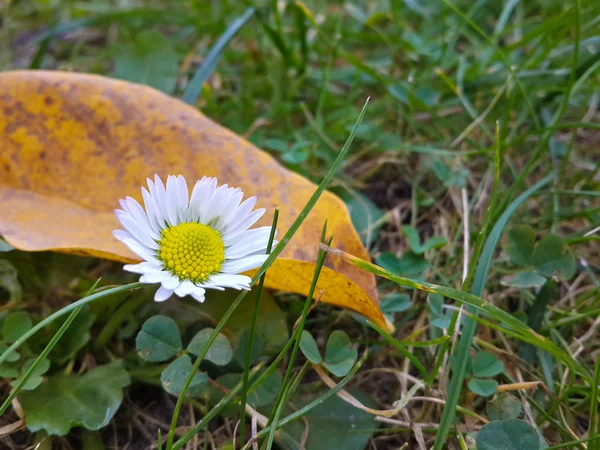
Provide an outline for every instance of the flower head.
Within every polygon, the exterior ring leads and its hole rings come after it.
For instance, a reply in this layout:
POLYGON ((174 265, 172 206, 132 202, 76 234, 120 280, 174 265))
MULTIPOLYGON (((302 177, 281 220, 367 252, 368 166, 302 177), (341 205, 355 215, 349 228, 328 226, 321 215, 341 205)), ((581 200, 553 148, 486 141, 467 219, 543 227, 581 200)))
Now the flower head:
POLYGON ((161 284, 154 297, 155 301, 165 301, 174 293, 180 297, 190 295, 200 302, 204 302, 206 289, 225 290, 223 288, 250 289, 250 278, 239 273, 262 266, 267 257, 266 250, 272 227, 249 229, 265 213, 264 208, 252 211, 256 203, 256 197, 251 197, 242 202, 243 192, 238 188, 231 188, 226 184, 218 187, 216 178, 203 178, 196 183, 190 197, 187 184, 183 176, 168 176, 166 187, 156 174, 154 181, 148 179, 148 189, 141 187, 145 209, 132 197, 120 200, 121 210, 114 211, 124 230, 114 230, 113 235, 144 261, 138 264, 124 266, 125 270, 140 274, 140 282, 161 284))

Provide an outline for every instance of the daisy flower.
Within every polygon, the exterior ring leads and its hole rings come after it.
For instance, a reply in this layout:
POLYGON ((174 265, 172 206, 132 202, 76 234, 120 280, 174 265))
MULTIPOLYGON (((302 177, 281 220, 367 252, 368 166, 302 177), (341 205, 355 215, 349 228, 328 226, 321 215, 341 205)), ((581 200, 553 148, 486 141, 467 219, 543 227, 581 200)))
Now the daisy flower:
POLYGON ((206 289, 223 290, 227 288, 250 290, 251 278, 240 273, 262 266, 267 257, 266 250, 272 227, 249 228, 264 215, 265 208, 252 211, 256 203, 256 197, 251 197, 242 202, 243 192, 238 188, 231 188, 226 184, 218 187, 216 178, 205 177, 196 182, 190 197, 187 184, 183 176, 169 176, 165 186, 160 178, 155 174, 154 182, 147 178, 148 188, 141 188, 145 209, 132 197, 120 200, 121 210, 114 211, 124 230, 114 230, 113 235, 144 261, 138 264, 125 265, 124 269, 141 275, 140 282, 161 284, 153 299, 158 302, 166 301, 174 293, 180 297, 190 295, 199 302, 204 302, 206 289))

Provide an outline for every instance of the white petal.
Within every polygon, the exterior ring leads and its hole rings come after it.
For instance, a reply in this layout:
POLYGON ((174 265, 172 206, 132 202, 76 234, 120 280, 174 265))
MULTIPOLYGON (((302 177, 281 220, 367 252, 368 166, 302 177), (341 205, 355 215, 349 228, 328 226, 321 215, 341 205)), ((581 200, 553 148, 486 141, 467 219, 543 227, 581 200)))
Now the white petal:
POLYGON ((166 300, 172 296, 173 292, 173 290, 168 289, 162 286, 159 288, 155 294, 154 300, 157 302, 162 302, 166 300))
POLYGON ((148 272, 158 272, 162 271, 162 267, 148 262, 144 262, 137 264, 130 264, 124 265, 123 269, 126 271, 139 274, 144 274, 148 272))
MULTIPOLYGON (((157 206, 155 200, 150 193, 146 188, 142 187, 141 189, 147 216, 150 224, 153 229, 158 233, 164 228, 164 219, 157 206)), ((147 183, 152 183, 149 179, 147 183)))
POLYGON ((233 246, 226 250, 225 254, 227 259, 239 259, 250 255, 267 253, 266 252, 267 243, 268 239, 260 240, 237 244, 233 246))
POLYGON ((196 283, 197 288, 212 289, 222 291, 226 290, 225 289, 225 288, 210 282, 210 280, 203 283, 196 283))
POLYGON ((166 187, 166 192, 167 198, 166 209, 168 218, 171 225, 176 225, 179 223, 178 210, 179 200, 179 196, 177 178, 174 176, 168 176, 166 187))
POLYGON ((180 297, 185 297, 186 295, 190 295, 190 294, 198 289, 191 281, 186 279, 179 285, 177 289, 175 289, 175 294, 179 296, 180 297))
POLYGON ((235 229, 251 212, 256 205, 257 199, 258 197, 254 196, 247 199, 238 206, 230 218, 230 223, 226 225, 225 231, 235 229))
POLYGON ((198 222, 200 215, 200 210, 201 206, 204 201, 204 198, 208 184, 208 177, 203 177, 202 179, 197 181, 192 190, 189 205, 189 220, 192 222, 198 222))
POLYGON ((180 281, 176 276, 170 275, 172 276, 166 277, 164 278, 161 283, 165 288, 174 290, 180 285, 180 281))
POLYGON ((149 233, 153 239, 160 239, 159 233, 154 227, 152 223, 149 220, 147 214, 142 207, 136 200, 131 197, 126 197, 124 210, 132 217, 143 227, 148 230, 149 233))
POLYGON ((150 249, 159 249, 158 245, 152 236, 154 233, 147 223, 145 227, 124 211, 116 210, 115 214, 123 227, 139 242, 150 249))
POLYGON ((204 303, 205 299, 205 290, 201 288, 196 288, 191 294, 191 295, 193 298, 201 303, 204 303))
POLYGON ((132 235, 126 231, 124 230, 114 230, 112 233, 114 237, 118 240, 122 242, 126 239, 134 239, 132 235))
POLYGON ((205 223, 204 218, 210 205, 211 200, 213 197, 217 188, 217 182, 216 178, 207 178, 202 197, 199 202, 199 208, 198 219, 201 223, 205 223))
POLYGON ((223 206, 222 211, 217 222, 215 224, 215 229, 219 231, 221 230, 229 223, 230 219, 234 214, 240 203, 243 198, 243 193, 240 188, 236 188, 230 195, 228 202, 223 206))
POLYGON ((250 227, 263 216, 266 210, 263 208, 254 211, 250 214, 243 220, 234 228, 228 228, 223 234, 224 239, 230 238, 239 234, 245 231, 250 227))
POLYGON ((137 241, 130 238, 126 238, 121 240, 130 250, 146 261, 151 262, 156 264, 160 264, 158 260, 153 256, 147 248, 143 246, 137 241))
POLYGON ((169 217, 167 211, 168 202, 167 199, 167 195, 165 187, 162 181, 158 175, 155 175, 154 183, 148 180, 149 184, 150 192, 161 215, 165 222, 171 225, 176 225, 169 222, 169 217))
POLYGON ((170 280, 171 274, 165 271, 161 271, 159 272, 146 272, 140 277, 140 281, 146 283, 161 283, 166 280, 170 280))
POLYGON ((243 275, 220 274, 216 274, 211 276, 208 281, 216 285, 228 288, 241 289, 250 289, 251 278, 243 275))
POLYGON ((188 215, 189 207, 189 193, 187 185, 185 178, 181 175, 177 176, 178 192, 178 214, 180 222, 189 222, 189 213, 188 215))
POLYGON ((271 232, 270 227, 265 227, 268 229, 261 228, 254 230, 248 230, 243 233, 242 234, 235 244, 225 250, 226 259, 238 259, 247 255, 259 253, 259 252, 266 253, 266 250, 271 232))
POLYGON ((221 269, 221 272, 228 274, 236 274, 260 267, 264 263, 268 256, 269 255, 256 255, 250 256, 236 260, 227 261, 226 260, 221 269))
MULTIPOLYGON (((244 231, 244 232, 234 235, 229 235, 227 238, 223 237, 223 242, 226 248, 230 247, 248 239, 250 240, 259 239, 263 239, 266 235, 267 243, 271 232, 272 226, 266 226, 244 231)), ((277 235, 277 230, 274 234, 277 235)))
POLYGON ((224 184, 216 189, 215 193, 210 200, 200 219, 202 224, 209 224, 214 221, 216 221, 222 212, 224 207, 229 200, 232 193, 233 189, 229 188, 227 184, 224 184))

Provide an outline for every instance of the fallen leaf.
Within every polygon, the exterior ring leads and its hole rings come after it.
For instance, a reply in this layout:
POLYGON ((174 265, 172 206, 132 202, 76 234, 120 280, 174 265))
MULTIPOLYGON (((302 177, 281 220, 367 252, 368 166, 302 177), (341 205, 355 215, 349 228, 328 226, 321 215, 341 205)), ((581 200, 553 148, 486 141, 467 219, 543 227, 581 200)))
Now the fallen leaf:
MULTIPOLYGON (((280 208, 278 229, 282 237, 316 188, 314 184, 281 166, 275 159, 230 131, 213 122, 191 106, 148 87, 94 75, 44 71, 13 71, 0 74, 0 234, 15 248, 30 251, 50 250, 100 257, 125 262, 138 261, 137 257, 113 237, 111 231, 120 227, 113 213, 120 198, 131 196, 141 201, 140 187, 146 184, 146 177, 156 174, 164 178, 170 174, 181 174, 191 181, 205 176, 216 176, 219 182, 241 187, 247 196, 257 195, 259 206, 269 211, 257 225, 269 225, 274 207, 280 208)), ((341 200, 329 192, 325 192, 279 258, 267 273, 265 287, 307 295, 313 275, 322 225, 327 220, 329 233, 334 236, 335 246, 362 259, 369 259, 351 222, 347 209, 341 200)), ((379 309, 374 276, 336 258, 328 258, 315 293, 324 302, 354 310, 387 329, 391 328, 379 309)))

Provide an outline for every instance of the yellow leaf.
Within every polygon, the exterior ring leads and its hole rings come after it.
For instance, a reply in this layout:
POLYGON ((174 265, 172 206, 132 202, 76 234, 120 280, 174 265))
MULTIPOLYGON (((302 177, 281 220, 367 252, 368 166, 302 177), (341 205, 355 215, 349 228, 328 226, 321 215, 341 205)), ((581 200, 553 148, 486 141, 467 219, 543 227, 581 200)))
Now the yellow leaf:
MULTIPOLYGON (((28 251, 50 250, 94 256, 130 263, 139 259, 112 236, 111 231, 120 227, 112 211, 118 207, 118 199, 131 196, 141 201, 140 189, 154 173, 164 178, 170 174, 182 174, 188 180, 200 179, 203 175, 217 177, 219 182, 242 188, 246 196, 258 196, 258 206, 272 213, 275 207, 280 207, 279 233, 284 234, 315 189, 315 185, 278 164, 272 157, 182 102, 148 87, 93 75, 40 71, 15 71, 0 73, 0 233, 13 247, 28 251)), ((313 273, 322 225, 328 219, 328 231, 334 235, 334 246, 368 260, 368 255, 351 223, 345 205, 333 194, 325 192, 278 260, 273 265, 266 277, 266 287, 307 295, 313 273)), ((327 259, 315 294, 324 302, 354 310, 386 328, 391 328, 379 310, 374 276, 339 260, 327 259)), ((270 225, 272 215, 266 214, 258 225, 270 225)))

